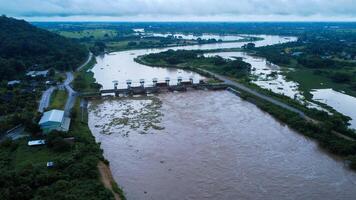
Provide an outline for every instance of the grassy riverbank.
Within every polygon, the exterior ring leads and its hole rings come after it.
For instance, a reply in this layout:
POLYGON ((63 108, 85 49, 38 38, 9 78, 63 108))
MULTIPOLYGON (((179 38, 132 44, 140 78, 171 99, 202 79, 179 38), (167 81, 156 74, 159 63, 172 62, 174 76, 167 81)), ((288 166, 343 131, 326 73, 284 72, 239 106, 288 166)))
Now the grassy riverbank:
MULTIPOLYGON (((94 55, 89 63, 80 70, 75 73, 75 77, 73 85, 75 90, 79 92, 96 92, 100 89, 100 85, 95 83, 96 81, 94 77, 94 73, 90 71, 96 64, 96 59, 94 55)), ((106 159, 104 159, 101 152, 101 157, 100 161, 96 162, 98 171, 100 175, 100 180, 106 189, 110 190, 114 196, 114 200, 126 200, 125 194, 122 189, 118 185, 113 178, 110 170, 109 163, 106 159)), ((95 141, 95 140, 88 126, 88 116, 87 109, 81 109, 80 104, 81 99, 77 99, 77 100, 72 112, 72 116, 74 115, 76 119, 76 125, 75 129, 79 129, 82 132, 87 134, 91 139, 95 141)), ((97 148, 100 148, 100 144, 96 144, 97 148)))
POLYGON ((75 72, 74 76, 75 76, 73 83, 73 88, 75 91, 82 92, 96 92, 100 89, 101 85, 97 84, 95 79, 94 77, 94 73, 90 71, 95 65, 96 64, 96 60, 95 56, 93 56, 89 63, 85 66, 79 71, 75 72))

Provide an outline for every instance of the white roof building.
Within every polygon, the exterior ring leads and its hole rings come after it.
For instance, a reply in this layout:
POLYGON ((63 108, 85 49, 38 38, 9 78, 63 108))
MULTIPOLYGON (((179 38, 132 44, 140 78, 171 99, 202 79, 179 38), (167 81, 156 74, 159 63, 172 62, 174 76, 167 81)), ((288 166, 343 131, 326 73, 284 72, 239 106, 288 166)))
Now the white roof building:
POLYGON ((19 80, 14 80, 10 81, 6 84, 10 85, 8 86, 13 85, 19 84, 22 82, 19 80))
POLYGON ((30 71, 25 75, 29 76, 34 77, 40 76, 47 77, 49 70, 45 70, 41 71, 30 71))
POLYGON ((52 131, 53 130, 63 131, 66 132, 69 130, 70 122, 70 118, 64 117, 64 111, 60 110, 52 110, 44 113, 40 121, 39 120, 39 124, 44 133, 48 133, 52 131))

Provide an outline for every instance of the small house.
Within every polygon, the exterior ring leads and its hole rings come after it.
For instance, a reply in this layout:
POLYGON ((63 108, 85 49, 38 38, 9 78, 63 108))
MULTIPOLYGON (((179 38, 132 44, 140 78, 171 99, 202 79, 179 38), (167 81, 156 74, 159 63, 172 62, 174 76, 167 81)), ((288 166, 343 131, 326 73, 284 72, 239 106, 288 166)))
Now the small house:
POLYGON ((47 77, 49 72, 49 70, 45 70, 41 71, 30 71, 26 74, 27 76, 36 77, 40 76, 45 77, 47 77))
POLYGON ((8 86, 12 86, 18 84, 20 84, 22 82, 18 80, 11 80, 13 81, 9 81, 7 84, 8 86))
POLYGON ((44 113, 39 123, 39 125, 43 131, 44 133, 48 133, 54 130, 66 132, 69 130, 70 122, 70 118, 65 117, 64 115, 64 111, 60 110, 52 110, 44 113))

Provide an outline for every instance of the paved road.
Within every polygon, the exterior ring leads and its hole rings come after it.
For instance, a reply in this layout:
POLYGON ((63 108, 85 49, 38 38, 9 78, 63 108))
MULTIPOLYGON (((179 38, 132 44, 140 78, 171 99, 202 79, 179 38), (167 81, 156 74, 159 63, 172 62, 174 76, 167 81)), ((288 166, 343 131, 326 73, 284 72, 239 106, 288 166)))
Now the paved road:
POLYGON ((77 68, 76 71, 79 71, 85 66, 89 63, 93 56, 93 53, 91 52, 89 52, 89 55, 87 61, 77 68))
MULTIPOLYGON (((64 82, 64 86, 67 91, 68 95, 68 97, 67 102, 66 102, 64 111, 65 113, 65 117, 70 117, 71 110, 74 106, 78 93, 72 88, 70 84, 71 84, 74 79, 73 73, 71 72, 66 72, 66 79, 64 82)), ((79 71, 85 66, 89 63, 93 56, 92 52, 89 52, 89 55, 87 60, 80 66, 75 70, 78 71, 79 71)))
POLYGON ((310 118, 305 115, 305 113, 287 104, 277 100, 265 95, 258 92, 239 83, 235 81, 231 80, 227 77, 210 72, 211 71, 201 70, 203 71, 210 74, 211 75, 222 81, 226 84, 233 86, 243 91, 251 94, 269 102, 273 104, 277 105, 290 111, 294 112, 298 114, 305 119, 310 120, 310 118))
POLYGON ((45 109, 49 107, 50 101, 51 96, 55 89, 54 85, 53 87, 52 85, 51 87, 44 91, 41 98, 39 105, 38 111, 42 113, 45 109))
POLYGON ((65 115, 66 117, 70 117, 71 110, 73 107, 74 106, 77 94, 77 92, 73 90, 73 89, 70 84, 74 79, 73 73, 71 72, 66 72, 66 80, 64 82, 64 86, 67 91, 68 95, 68 97, 67 101, 65 105, 65 110, 64 108, 65 115))

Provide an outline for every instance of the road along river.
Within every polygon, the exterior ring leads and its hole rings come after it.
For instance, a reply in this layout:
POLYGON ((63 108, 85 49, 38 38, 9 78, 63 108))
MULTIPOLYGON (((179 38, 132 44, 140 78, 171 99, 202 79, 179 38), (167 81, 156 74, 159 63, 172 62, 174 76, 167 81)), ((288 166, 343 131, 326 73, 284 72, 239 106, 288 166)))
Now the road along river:
MULTIPOLYGON (((321 151, 315 143, 296 133, 253 105, 226 91, 212 92, 202 91, 183 93, 168 93, 157 96, 93 101, 89 102, 89 126, 97 141, 101 142, 105 157, 109 160, 115 180, 123 187, 129 199, 298 199, 353 199, 356 195, 356 174, 349 170, 343 163, 321 151)), ((128 78, 135 82, 142 78, 148 80, 155 78, 162 80, 169 76, 173 82, 179 75, 186 79, 193 75, 196 81, 203 77, 197 74, 182 70, 149 67, 133 62, 135 56, 168 50, 162 49, 136 50, 117 52, 97 58, 98 63, 93 69, 96 80, 106 88, 113 88, 113 80, 119 80, 119 87, 126 87, 125 82, 128 78)), ((197 46, 177 47, 172 49, 212 49, 238 47, 245 43, 224 43, 197 46)), ((264 36, 266 40, 256 42, 257 47, 296 39, 276 36, 264 36)))

